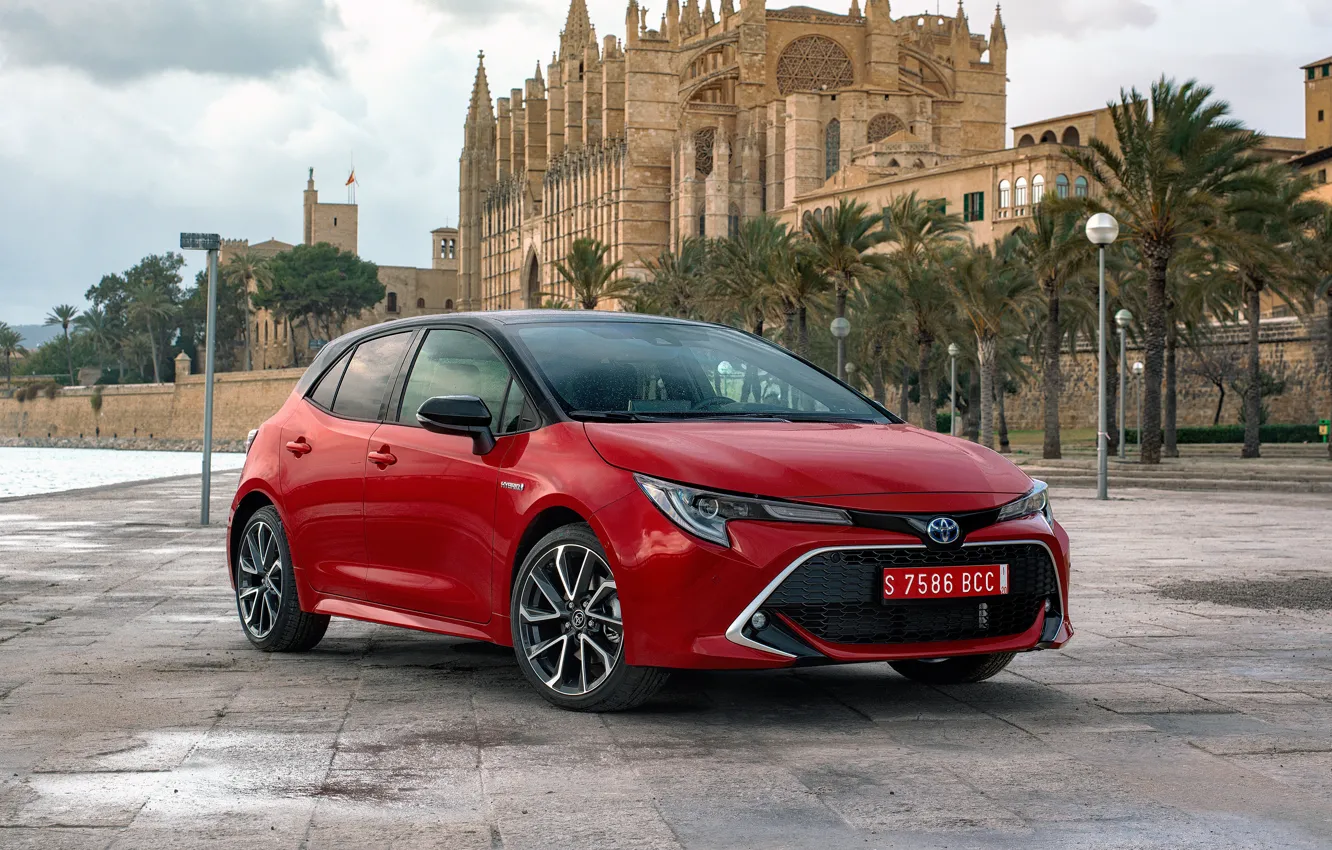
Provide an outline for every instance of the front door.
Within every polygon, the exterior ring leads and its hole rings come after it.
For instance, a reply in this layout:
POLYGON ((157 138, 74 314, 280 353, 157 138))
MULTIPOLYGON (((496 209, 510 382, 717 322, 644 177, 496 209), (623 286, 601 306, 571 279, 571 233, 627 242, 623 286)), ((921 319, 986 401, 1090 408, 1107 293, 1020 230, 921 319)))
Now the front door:
POLYGON ((536 425, 521 387, 493 346, 478 333, 457 329, 434 329, 424 338, 404 387, 401 401, 371 438, 370 448, 382 462, 367 464, 365 496, 368 597, 377 604, 475 623, 485 623, 491 618, 492 556, 499 465, 513 442, 501 436, 536 425), (500 438, 494 449, 485 456, 474 455, 472 439, 427 431, 415 422, 415 412, 426 399, 444 395, 474 395, 484 400, 492 413, 492 428, 500 438))

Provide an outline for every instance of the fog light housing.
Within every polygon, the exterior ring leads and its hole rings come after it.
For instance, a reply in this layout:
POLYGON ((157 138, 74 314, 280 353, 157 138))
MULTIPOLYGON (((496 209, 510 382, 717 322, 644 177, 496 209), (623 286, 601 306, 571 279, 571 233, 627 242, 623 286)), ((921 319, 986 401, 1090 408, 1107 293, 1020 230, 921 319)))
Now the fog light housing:
POLYGON ((768 624, 768 617, 764 612, 760 611, 753 614, 750 621, 750 625, 756 630, 763 630, 768 624))

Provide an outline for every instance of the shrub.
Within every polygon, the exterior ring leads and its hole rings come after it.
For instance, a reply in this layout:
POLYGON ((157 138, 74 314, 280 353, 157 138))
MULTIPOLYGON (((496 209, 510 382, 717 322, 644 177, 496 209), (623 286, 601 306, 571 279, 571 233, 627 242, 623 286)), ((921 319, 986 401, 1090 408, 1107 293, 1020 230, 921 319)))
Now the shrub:
MULTIPOLYGON (((1242 444, 1244 440, 1244 425, 1226 425, 1207 427, 1186 427, 1177 429, 1177 444, 1242 444)), ((1277 425, 1262 425, 1260 429, 1260 442, 1271 444, 1317 442, 1321 440, 1317 425, 1279 424, 1277 425)), ((1128 443, 1138 444, 1138 434, 1136 429, 1128 429, 1127 434, 1128 443)))
POLYGON ((90 403, 94 413, 99 415, 103 404, 103 391, 101 386, 97 386, 90 397, 90 403))
POLYGON ((951 413, 944 412, 936 414, 936 431, 943 434, 949 434, 951 429, 951 413))

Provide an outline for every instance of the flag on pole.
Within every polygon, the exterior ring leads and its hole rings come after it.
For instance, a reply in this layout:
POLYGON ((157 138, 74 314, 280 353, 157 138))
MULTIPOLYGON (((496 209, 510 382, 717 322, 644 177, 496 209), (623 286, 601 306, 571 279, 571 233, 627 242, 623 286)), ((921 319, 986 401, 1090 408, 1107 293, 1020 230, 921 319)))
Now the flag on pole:
POLYGON ((356 178, 355 173, 353 168, 346 182, 345 186, 351 186, 356 183, 356 178))

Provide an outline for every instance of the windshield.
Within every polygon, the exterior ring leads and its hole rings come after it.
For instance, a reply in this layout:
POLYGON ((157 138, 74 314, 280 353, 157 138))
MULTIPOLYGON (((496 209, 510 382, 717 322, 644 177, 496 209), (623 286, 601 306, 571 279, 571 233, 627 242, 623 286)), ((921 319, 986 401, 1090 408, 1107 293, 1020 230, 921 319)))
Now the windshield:
POLYGON ((522 325, 517 336, 566 411, 574 417, 628 420, 653 420, 669 418, 765 418, 807 421, 894 422, 860 395, 775 346, 736 331, 717 327, 646 321, 591 321, 522 325))

